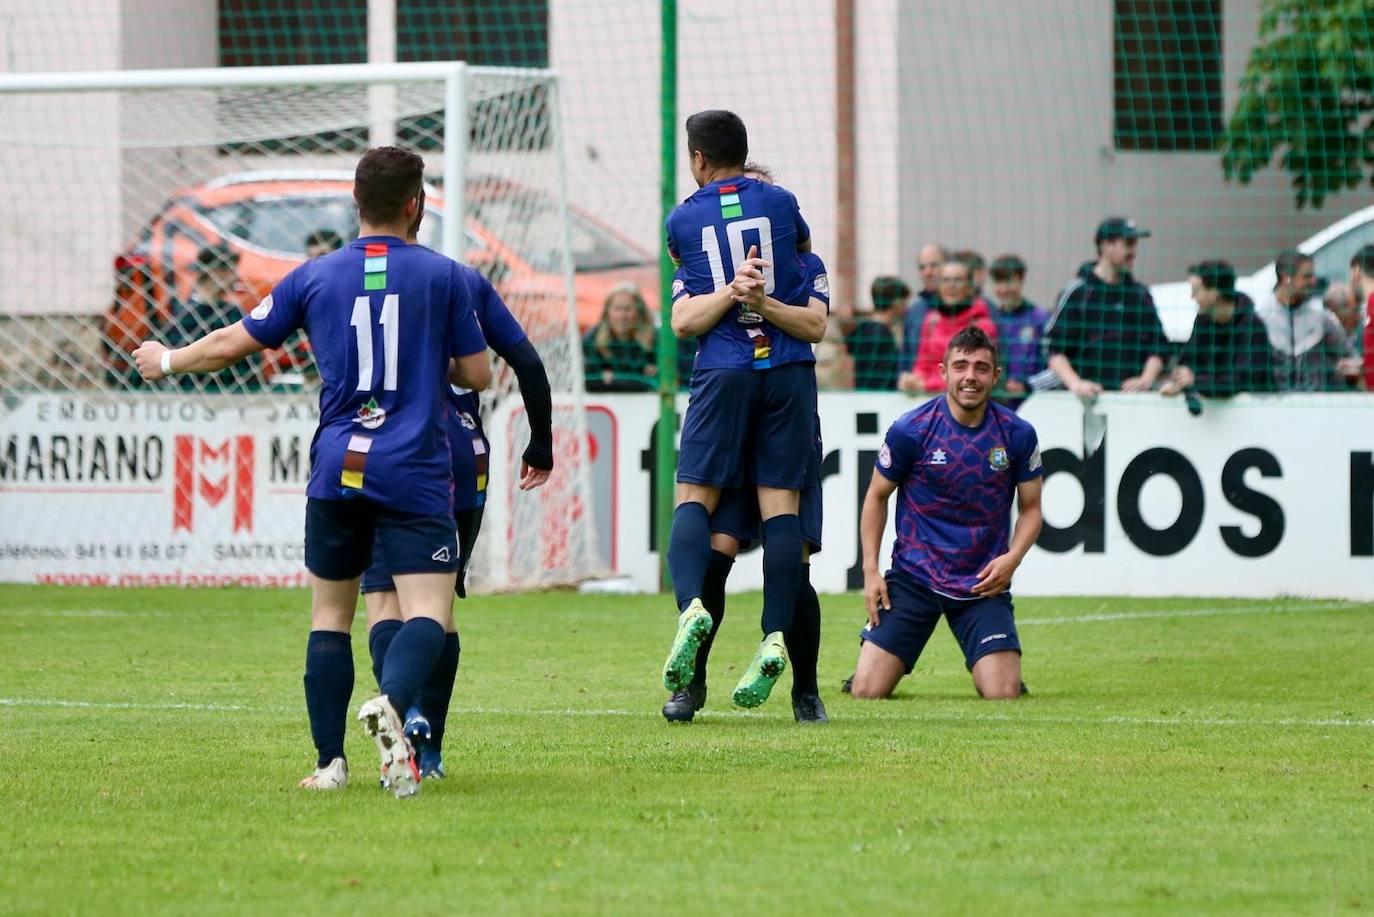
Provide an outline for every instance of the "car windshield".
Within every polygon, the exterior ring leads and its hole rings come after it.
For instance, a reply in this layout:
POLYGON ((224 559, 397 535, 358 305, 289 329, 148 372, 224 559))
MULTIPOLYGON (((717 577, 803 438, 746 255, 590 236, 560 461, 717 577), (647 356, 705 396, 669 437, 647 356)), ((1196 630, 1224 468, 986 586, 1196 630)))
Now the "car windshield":
MULTIPOLYGON (((317 195, 311 196, 261 197, 215 208, 207 212, 207 216, 220 231, 234 236, 254 246, 287 256, 304 257, 306 238, 317 230, 330 229, 346 241, 356 239, 359 229, 355 205, 350 196, 341 195, 317 195)), ((442 237, 443 217, 435 210, 428 207, 418 235, 419 244, 438 250, 442 237)), ((470 251, 483 248, 481 240, 469 232, 466 240, 470 251)))
MULTIPOLYGON (((507 244, 536 271, 556 273, 560 268, 561 226, 558 210, 550 200, 517 195, 501 195, 477 202, 475 208, 478 219, 492 234, 507 244)), ((569 235, 574 266, 577 272, 610 270, 638 266, 645 263, 644 258, 619 239, 584 216, 573 211, 569 235)))
POLYGON ((1328 282, 1342 281, 1346 279, 1351 259, 1363 245, 1374 243, 1374 219, 1349 230, 1316 251, 1313 256, 1317 276, 1328 282))

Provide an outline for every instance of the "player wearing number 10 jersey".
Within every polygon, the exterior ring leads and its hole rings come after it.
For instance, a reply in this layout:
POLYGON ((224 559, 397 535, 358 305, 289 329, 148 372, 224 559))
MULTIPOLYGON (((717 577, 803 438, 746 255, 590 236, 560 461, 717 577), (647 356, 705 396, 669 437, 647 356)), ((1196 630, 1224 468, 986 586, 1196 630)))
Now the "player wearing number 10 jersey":
POLYGON ((798 502, 814 435, 815 373, 811 346, 825 331, 825 304, 812 301, 810 282, 799 255, 810 248, 810 231, 791 192, 744 175, 748 136, 740 118, 728 111, 706 111, 691 115, 686 124, 692 171, 700 189, 675 209, 667 221, 667 246, 681 268, 673 290, 672 328, 679 337, 697 336, 699 343, 682 433, 669 561, 679 613, 678 630, 664 668, 665 688, 678 692, 692 680, 697 650, 712 628, 711 617, 700 600, 710 558, 710 518, 724 489, 753 482, 757 488, 764 546, 763 643, 732 696, 736 703, 749 708, 763 703, 786 664, 783 634, 789 629, 803 574, 798 502))
POLYGON ((394 577, 405 624, 390 648, 380 696, 364 704, 359 716, 377 742, 385 776, 398 797, 418 790, 417 771, 396 710, 408 708, 444 646, 458 556, 452 508, 452 479, 448 443, 441 422, 449 380, 479 390, 491 379, 483 338, 471 304, 474 273, 439 254, 404 241, 423 208, 423 160, 412 153, 388 146, 367 152, 357 166, 354 194, 360 217, 360 238, 345 248, 297 267, 245 319, 173 352, 148 341, 134 355, 147 379, 175 372, 212 372, 260 349, 280 346, 295 329, 305 328, 322 378, 319 425, 311 446, 311 473, 307 488, 305 558, 313 580, 312 623, 305 673, 306 700, 318 755, 316 770, 301 785, 319 789, 337 789, 347 783, 342 744, 354 671, 349 637, 361 575, 372 559, 374 532, 394 577))

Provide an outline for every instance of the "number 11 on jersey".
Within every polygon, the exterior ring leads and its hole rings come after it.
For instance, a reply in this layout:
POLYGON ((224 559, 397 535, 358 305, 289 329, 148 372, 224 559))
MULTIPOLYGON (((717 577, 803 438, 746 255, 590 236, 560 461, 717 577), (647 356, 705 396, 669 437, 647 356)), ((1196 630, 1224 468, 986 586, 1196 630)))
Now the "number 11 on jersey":
MULTIPOLYGON (((354 329, 358 353, 358 391, 372 391, 374 382, 372 319, 370 297, 365 295, 356 296, 350 322, 354 329)), ((392 293, 385 296, 379 318, 383 333, 383 391, 395 391, 398 385, 399 311, 399 294, 392 293)))

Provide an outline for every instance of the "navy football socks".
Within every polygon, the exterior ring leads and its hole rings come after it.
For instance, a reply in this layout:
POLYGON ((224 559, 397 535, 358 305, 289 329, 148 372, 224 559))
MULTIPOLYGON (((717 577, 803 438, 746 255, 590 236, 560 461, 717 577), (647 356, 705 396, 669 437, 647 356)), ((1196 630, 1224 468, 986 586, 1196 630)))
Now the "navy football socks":
POLYGON ((330 631, 311 631, 308 639, 304 680, 304 688, 313 741, 317 749, 317 767, 324 767, 335 758, 344 756, 344 740, 348 710, 354 683, 354 670, 350 634, 330 631))
POLYGON ((763 564, 764 587, 762 625, 764 636, 779 631, 785 633, 790 629, 803 577, 804 566, 801 561, 803 542, 798 515, 787 514, 774 517, 763 522, 762 528, 764 545, 763 564))
POLYGON ((704 505, 698 502, 689 502, 678 506, 674 513, 668 552, 669 567, 679 611, 685 610, 692 599, 701 598, 711 553, 709 515, 704 505))
POLYGON ((798 597, 792 627, 784 634, 792 668, 793 678, 792 694, 794 698, 806 694, 818 694, 817 668, 821 630, 820 606, 817 595, 809 580, 809 564, 803 564, 803 570, 808 574, 801 587, 798 597))
POLYGON ((702 685, 706 685, 707 675, 707 664, 712 644, 723 620, 725 612, 725 591, 726 581, 734 563, 734 558, 720 552, 712 550, 701 596, 702 603, 712 618, 712 627, 710 632, 700 645, 696 658, 694 681, 702 685))
POLYGON ((379 689, 382 681, 384 663, 389 647, 402 626, 401 620, 387 619, 375 623, 369 631, 369 650, 372 662, 372 670, 379 689))
POLYGON ((431 729, 430 743, 436 750, 441 748, 449 708, 459 663, 461 649, 458 633, 447 633, 442 650, 428 678, 420 690, 419 707, 429 721, 431 729))
POLYGON ((406 711, 418 698, 421 687, 429 677, 444 648, 445 634, 443 626, 431 618, 416 617, 405 623, 396 635, 385 657, 380 691, 387 696, 399 715, 404 716, 406 711))

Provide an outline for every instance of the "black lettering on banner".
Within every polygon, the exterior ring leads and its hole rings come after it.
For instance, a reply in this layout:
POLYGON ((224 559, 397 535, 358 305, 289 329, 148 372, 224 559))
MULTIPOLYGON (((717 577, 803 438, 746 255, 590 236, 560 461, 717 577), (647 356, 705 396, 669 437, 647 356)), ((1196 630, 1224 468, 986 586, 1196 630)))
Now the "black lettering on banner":
POLYGON ((1271 553, 1280 543, 1285 530, 1285 518, 1281 505, 1271 497, 1248 487, 1244 481, 1245 471, 1255 467, 1264 478, 1282 478, 1281 466, 1273 454, 1261 448, 1247 448, 1235 452, 1227 461, 1220 476, 1223 497, 1233 506, 1259 520, 1261 529, 1255 536, 1246 536, 1239 526, 1220 526, 1220 533, 1223 541, 1232 552, 1241 557, 1260 557, 1271 553))
POLYGON ((648 536, 649 540, 648 549, 651 553, 658 551, 657 538, 657 499, 656 495, 657 477, 657 461, 656 463, 658 421, 654 422, 649 431, 649 445, 647 449, 641 451, 641 470, 648 472, 648 491, 647 498, 649 517, 648 536))
POLYGON ((273 436, 270 442, 269 478, 271 482, 300 481, 300 441, 298 437, 290 437, 286 444, 281 437, 273 436))
MULTIPOLYGON (((856 479, 857 486, 856 493, 855 533, 856 554, 854 564, 846 571, 846 588, 851 590, 863 588, 863 561, 860 529, 863 503, 872 478, 874 464, 877 460, 878 452, 874 450, 862 450, 857 454, 856 479)), ((872 435, 878 433, 878 414, 874 412, 863 412, 855 415, 855 432, 860 435, 872 435)))
POLYGON ((1036 545, 1051 553, 1067 553, 1082 544, 1085 553, 1093 554, 1104 553, 1105 546, 1106 441, 1087 458, 1083 460, 1065 448, 1051 448, 1042 453, 1045 483, 1056 473, 1070 474, 1078 480, 1083 493, 1083 506, 1079 516, 1071 526, 1059 528, 1044 520, 1036 545))
POLYGON ((1180 452, 1164 447, 1156 447, 1143 452, 1132 460, 1123 473, 1117 495, 1117 511, 1124 532, 1136 547, 1153 556, 1168 556, 1178 553, 1188 546, 1200 530, 1205 506, 1205 499, 1202 482, 1196 470, 1180 452), (1139 509, 1140 492, 1147 481, 1158 473, 1172 477, 1180 489, 1182 501, 1178 517, 1168 527, 1158 530, 1151 528, 1145 521, 1139 509))
POLYGON ((1350 456, 1350 556, 1355 557, 1365 557, 1374 556, 1374 452, 1352 452, 1350 456))

